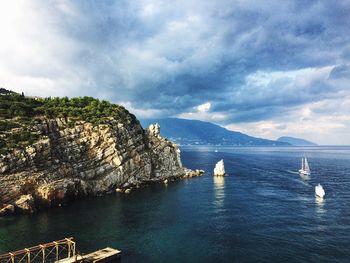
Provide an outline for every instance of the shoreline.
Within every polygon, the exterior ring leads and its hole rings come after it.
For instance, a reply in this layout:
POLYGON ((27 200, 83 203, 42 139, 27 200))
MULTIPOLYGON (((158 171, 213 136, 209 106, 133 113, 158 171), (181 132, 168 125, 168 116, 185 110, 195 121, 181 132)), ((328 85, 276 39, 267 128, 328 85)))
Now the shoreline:
POLYGON ((20 209, 14 204, 2 204, 0 207, 0 218, 9 217, 15 217, 27 214, 32 214, 54 208, 63 207, 67 206, 71 203, 80 200, 90 197, 93 198, 111 195, 115 193, 129 194, 132 190, 133 191, 140 189, 149 187, 151 185, 162 184, 166 184, 183 180, 190 179, 196 177, 200 177, 204 175, 205 171, 200 169, 192 170, 184 168, 184 174, 179 176, 172 176, 139 181, 130 183, 125 183, 121 186, 113 188, 103 193, 98 194, 94 195, 89 194, 85 195, 78 195, 61 200, 61 202, 56 202, 49 204, 51 205, 46 204, 41 200, 37 200, 33 197, 31 193, 26 196, 31 196, 30 204, 26 204, 27 206, 29 205, 26 210, 20 209))

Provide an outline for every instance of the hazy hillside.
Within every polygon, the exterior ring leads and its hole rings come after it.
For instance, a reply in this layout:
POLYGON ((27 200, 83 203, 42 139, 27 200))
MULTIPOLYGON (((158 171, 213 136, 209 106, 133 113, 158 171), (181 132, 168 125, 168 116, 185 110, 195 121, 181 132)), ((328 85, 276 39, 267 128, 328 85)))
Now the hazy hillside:
POLYGON ((284 136, 279 138, 278 137, 277 141, 282 142, 286 142, 294 146, 313 146, 318 144, 309 141, 299 138, 284 136))
POLYGON ((144 128, 149 126, 149 124, 157 122, 161 127, 161 134, 171 140, 183 145, 193 144, 206 145, 208 144, 213 145, 224 145, 229 146, 233 145, 248 146, 278 146, 289 145, 288 143, 269 140, 254 137, 238 132, 228 130, 222 127, 209 122, 205 122, 196 120, 190 120, 174 118, 167 118, 163 119, 141 119, 140 121, 144 128))

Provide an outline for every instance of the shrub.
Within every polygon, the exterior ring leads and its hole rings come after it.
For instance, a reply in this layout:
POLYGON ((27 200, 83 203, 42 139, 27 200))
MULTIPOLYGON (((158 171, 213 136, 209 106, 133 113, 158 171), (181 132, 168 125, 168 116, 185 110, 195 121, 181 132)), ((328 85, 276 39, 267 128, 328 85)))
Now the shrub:
POLYGON ((35 123, 40 123, 43 118, 69 118, 68 126, 73 127, 76 121, 83 120, 91 123, 96 126, 97 125, 106 123, 111 116, 119 122, 134 124, 137 122, 136 117, 128 112, 124 107, 114 104, 104 100, 100 100, 85 96, 86 97, 70 98, 66 97, 60 98, 34 98, 26 97, 16 93, 5 93, 0 96, 0 131, 3 135, 0 144, 2 151, 0 152, 5 152, 12 148, 25 146, 33 143, 40 137, 35 133, 30 131, 35 123), (18 132, 9 132, 14 128, 19 128, 18 132))

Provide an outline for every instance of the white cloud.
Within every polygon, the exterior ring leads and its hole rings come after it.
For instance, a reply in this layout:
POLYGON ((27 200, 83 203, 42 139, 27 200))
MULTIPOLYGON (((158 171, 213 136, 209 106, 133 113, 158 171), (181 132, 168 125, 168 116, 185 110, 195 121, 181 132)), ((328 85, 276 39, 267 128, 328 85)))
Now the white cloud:
POLYGON ((199 105, 198 106, 193 108, 193 111, 181 113, 175 116, 179 118, 190 119, 194 119, 218 123, 224 122, 228 117, 224 112, 212 112, 210 111, 211 107, 211 103, 210 102, 206 102, 206 103, 199 105))
POLYGON ((209 111, 211 107, 211 103, 209 102, 202 104, 198 106, 197 107, 197 111, 200 112, 205 112, 209 111))
POLYGON ((141 109, 134 106, 132 102, 128 101, 118 101, 117 103, 120 105, 124 106, 128 111, 134 114, 137 118, 142 119, 153 118, 157 118, 162 116, 162 111, 158 109, 141 109))
POLYGON ((331 81, 328 80, 330 73, 335 66, 335 65, 318 68, 306 68, 289 71, 257 71, 246 76, 244 85, 232 91, 230 95, 237 104, 249 104, 259 107, 262 105, 282 105, 294 101, 298 103, 302 103, 311 99, 318 98, 315 93, 329 93, 330 89, 331 81))
POLYGON ((306 87, 316 79, 320 79, 325 80, 328 78, 330 73, 335 66, 329 66, 318 68, 304 68, 296 70, 284 71, 262 71, 260 70, 254 73, 247 76, 246 79, 246 86, 252 86, 267 87, 272 84, 278 82, 282 80, 288 80, 291 85, 302 87, 306 87))
POLYGON ((230 124, 225 126, 227 129, 239 131, 255 136, 272 139, 276 139, 281 136, 290 136, 302 138, 321 144, 345 144, 350 145, 350 107, 348 107, 350 100, 350 96, 334 99, 326 99, 318 102, 312 103, 298 107, 290 111, 285 115, 282 114, 272 120, 261 121, 250 123, 230 124))
POLYGON ((84 82, 85 77, 83 71, 76 72, 75 66, 66 62, 79 50, 75 42, 61 34, 59 30, 53 25, 56 23, 55 19, 35 2, 31 1, 20 0, 18 1, 1 1, 0 6, 0 30, 1 34, 0 49, 0 85, 19 92, 23 90, 26 94, 47 96, 70 95, 74 95, 84 82))
POLYGON ((192 119, 206 121, 210 122, 219 123, 224 122, 228 117, 225 113, 219 112, 200 112, 196 111, 198 112, 188 112, 179 114, 174 117, 176 117, 186 119, 192 119))

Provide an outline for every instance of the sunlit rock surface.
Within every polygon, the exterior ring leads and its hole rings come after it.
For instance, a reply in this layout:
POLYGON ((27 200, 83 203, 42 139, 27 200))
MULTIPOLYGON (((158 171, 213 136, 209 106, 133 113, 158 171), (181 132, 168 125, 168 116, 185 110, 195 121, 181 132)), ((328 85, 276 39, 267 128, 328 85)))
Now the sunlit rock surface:
POLYGON ((182 167, 178 146, 160 136, 160 128, 158 124, 152 125, 145 131, 138 122, 119 123, 112 118, 106 124, 94 126, 90 123, 82 121, 76 123, 74 127, 69 127, 64 119, 48 119, 36 127, 44 135, 42 139, 31 146, 21 150, 15 150, 9 154, 0 156, 0 215, 11 213, 13 205, 16 211, 27 212, 34 212, 36 207, 51 206, 56 206, 78 197, 90 195, 95 196, 113 192, 118 188, 127 185, 136 185, 144 183, 161 181, 172 179, 196 176, 203 173, 199 171, 192 171, 182 167))
POLYGON ((225 173, 224 162, 225 161, 221 160, 215 165, 214 171, 214 175, 217 176, 223 176, 227 173, 225 173))

